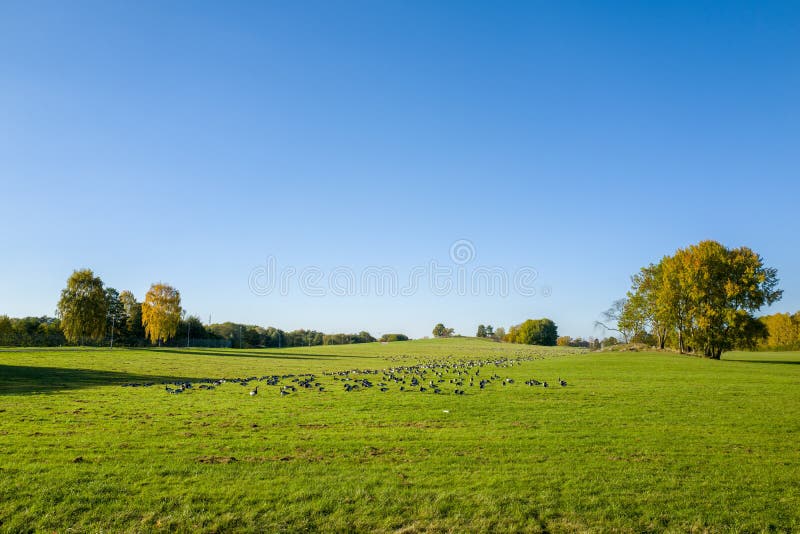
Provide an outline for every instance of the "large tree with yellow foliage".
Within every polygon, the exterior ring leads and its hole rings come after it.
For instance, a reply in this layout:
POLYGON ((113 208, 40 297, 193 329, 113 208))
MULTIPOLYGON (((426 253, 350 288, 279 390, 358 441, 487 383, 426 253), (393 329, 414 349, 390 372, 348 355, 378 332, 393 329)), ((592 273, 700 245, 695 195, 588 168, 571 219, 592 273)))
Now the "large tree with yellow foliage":
POLYGON ((175 335, 181 316, 181 299, 179 291, 169 285, 160 283, 152 284, 141 307, 142 322, 146 335, 152 343, 156 343, 160 346, 162 341, 166 341, 175 335))
POLYGON ((618 322, 621 328, 629 328, 636 334, 644 333, 654 336, 663 348, 666 338, 671 337, 681 352, 686 351, 699 352, 708 358, 719 359, 723 351, 736 347, 752 347, 767 334, 764 325, 752 315, 763 306, 771 304, 782 298, 782 291, 778 289, 777 270, 765 266, 762 257, 747 247, 730 249, 714 241, 703 241, 665 257, 657 264, 643 268, 632 280, 633 284, 618 322))

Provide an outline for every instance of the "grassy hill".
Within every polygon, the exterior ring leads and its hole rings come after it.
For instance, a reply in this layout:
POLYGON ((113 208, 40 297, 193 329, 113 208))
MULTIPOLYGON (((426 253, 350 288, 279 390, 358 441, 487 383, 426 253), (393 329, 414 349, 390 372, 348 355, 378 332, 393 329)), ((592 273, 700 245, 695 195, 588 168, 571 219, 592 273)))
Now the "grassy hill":
POLYGON ((718 362, 664 353, 589 353, 573 349, 530 347, 461 338, 393 343, 266 350, 128 350, 122 349, 0 350, 0 530, 176 531, 267 530, 407 531, 747 531, 800 529, 800 353, 733 353, 718 362), (178 395, 166 392, 187 381, 193 385, 178 395), (548 381, 551 387, 525 385, 530 380, 548 381), (232 379, 259 377, 244 386, 232 379), (299 386, 313 372, 312 388, 299 386), (420 376, 421 386, 410 387, 411 377, 420 376), (366 372, 394 368, 394 375, 366 372), (492 379, 482 390, 478 381, 492 379), (347 393, 345 384, 360 387, 347 393))

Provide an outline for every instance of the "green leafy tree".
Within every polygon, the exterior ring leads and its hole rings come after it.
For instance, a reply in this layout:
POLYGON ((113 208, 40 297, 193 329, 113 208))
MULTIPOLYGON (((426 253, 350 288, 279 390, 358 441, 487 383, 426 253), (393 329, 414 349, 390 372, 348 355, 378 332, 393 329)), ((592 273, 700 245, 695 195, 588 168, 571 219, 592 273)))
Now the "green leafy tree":
POLYGON ((58 306, 58 311, 62 329, 66 338, 69 342, 83 344, 87 341, 101 341, 105 335, 108 306, 102 280, 89 269, 75 270, 67 281, 67 287, 62 291, 58 306))
POLYGON ((487 337, 487 331, 485 325, 481 324, 480 324, 477 329, 476 337, 480 338, 484 338, 487 337))
POLYGON ((512 327, 509 334, 511 342, 522 344, 551 346, 555 346, 558 338, 557 327, 552 320, 546 318, 536 320, 530 319, 517 326, 512 327))
POLYGON ((117 332, 124 331, 126 318, 127 318, 124 305, 120 299, 120 294, 116 289, 109 287, 105 289, 105 294, 107 306, 107 327, 112 340, 117 336, 117 332))
POLYGON ((381 342, 388 342, 405 341, 409 340, 408 336, 401 334, 383 334, 380 339, 381 342))
POLYGON ((434 337, 447 337, 449 329, 446 328, 443 323, 438 323, 433 329, 432 333, 434 337))
POLYGON ((601 347, 610 347, 619 344, 619 340, 616 338, 612 336, 606 338, 601 341, 601 347))
POLYGON ((146 342, 146 337, 142 321, 142 305, 135 297, 132 292, 125 290, 120 293, 119 300, 123 307, 124 315, 122 331, 123 333, 124 342, 129 345, 140 345, 146 342))
POLYGON ((9 346, 14 345, 14 332, 13 325, 9 317, 5 315, 0 315, 0 346, 9 346))
POLYGON ((198 341, 202 343, 208 340, 210 336, 199 317, 192 315, 188 315, 180 320, 174 337, 171 344, 175 346, 192 346, 196 345, 198 341))
POLYGON ((664 349, 672 316, 675 310, 672 304, 666 299, 660 298, 659 291, 664 285, 663 265, 660 263, 642 268, 640 272, 632 277, 632 288, 628 293, 617 323, 621 331, 627 333, 630 338, 637 341, 648 340, 654 337, 659 348, 664 349))
POLYGON ((495 339, 497 339, 503 341, 506 336, 506 332, 504 328, 505 327, 499 327, 495 329, 494 334, 495 339))
POLYGON ((118 291, 111 287, 107 287, 105 291, 107 306, 109 320, 113 319, 116 324, 119 325, 123 323, 126 318, 126 313, 124 304, 120 299, 120 295, 118 291))
POLYGON ((10 318, 4 315, 0 319, 0 346, 61 346, 67 342, 61 329, 60 321, 56 318, 40 317, 10 318))
POLYGON ((344 333, 334 334, 327 334, 323 335, 323 345, 337 345, 350 344, 374 342, 375 338, 365 331, 362 331, 357 334, 348 334, 344 333))
POLYGON ((361 343, 371 343, 377 341, 375 337, 372 336, 369 332, 365 331, 361 331, 358 335, 358 342, 361 343))

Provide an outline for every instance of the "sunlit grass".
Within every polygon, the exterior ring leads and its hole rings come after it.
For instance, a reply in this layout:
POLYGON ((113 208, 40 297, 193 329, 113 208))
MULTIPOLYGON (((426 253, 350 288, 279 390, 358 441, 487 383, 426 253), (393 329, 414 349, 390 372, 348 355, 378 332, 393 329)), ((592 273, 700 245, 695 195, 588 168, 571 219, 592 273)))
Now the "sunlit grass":
POLYGON ((450 531, 701 530, 722 531, 797 530, 800 526, 800 414, 800 355, 796 353, 737 353, 717 362, 673 354, 629 353, 599 354, 501 344, 471 338, 397 343, 269 350, 76 350, 0 351, 0 529, 11 532, 23 530, 136 531, 157 529, 186 531, 273 530, 450 531), (385 394, 375 387, 349 393, 325 371, 377 369, 435 361, 499 360, 521 360, 517 365, 485 366, 480 372, 513 379, 515 384, 465 387, 466 395, 456 396, 449 381, 442 384, 442 394, 402 391, 393 383, 385 394), (252 387, 229 382, 213 390, 166 394, 163 386, 121 387, 126 383, 175 381, 314 373, 326 391, 301 389, 282 398, 278 386, 261 386, 256 397, 248 394, 252 387), (548 389, 523 385, 532 378, 551 381, 548 389), (567 388, 555 385, 558 376, 567 379, 567 388))

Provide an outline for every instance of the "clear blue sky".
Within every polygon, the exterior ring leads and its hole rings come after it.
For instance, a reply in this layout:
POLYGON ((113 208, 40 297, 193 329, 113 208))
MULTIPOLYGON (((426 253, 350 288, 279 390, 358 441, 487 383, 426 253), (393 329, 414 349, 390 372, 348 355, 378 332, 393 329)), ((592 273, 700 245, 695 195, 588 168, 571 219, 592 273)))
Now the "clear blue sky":
POLYGON ((507 326, 530 317, 552 316, 563 334, 589 336, 599 313, 626 291, 631 273, 677 248, 706 238, 753 248, 778 270, 786 296, 773 310, 800 310, 800 2, 316 2, 22 2, 0 3, 0 312, 14 316, 54 314, 59 292, 73 268, 90 267, 109 285, 143 296, 152 281, 165 281, 181 290, 186 310, 203 318, 328 331, 402 332, 422 337, 440 320, 471 336, 479 322, 507 326), (295 286, 286 295, 256 296, 248 285, 254 268, 274 256, 279 267, 347 267, 360 274, 366 266, 394 266, 403 280, 415 265, 450 264, 449 246, 459 238, 472 241, 477 255, 465 268, 493 265, 512 273, 522 265, 537 269, 537 295, 436 295, 425 286, 409 296, 306 296, 295 286))

